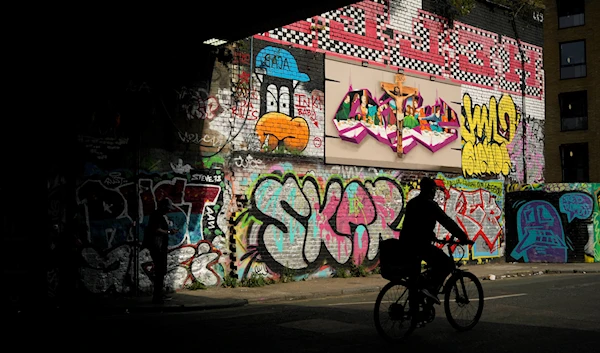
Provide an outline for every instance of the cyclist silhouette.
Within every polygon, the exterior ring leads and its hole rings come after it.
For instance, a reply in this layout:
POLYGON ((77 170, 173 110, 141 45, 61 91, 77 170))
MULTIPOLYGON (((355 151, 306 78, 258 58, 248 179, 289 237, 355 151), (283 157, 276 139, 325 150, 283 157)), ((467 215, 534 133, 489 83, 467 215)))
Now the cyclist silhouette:
POLYGON ((431 269, 431 276, 426 284, 420 283, 418 284, 423 294, 432 299, 435 303, 440 304, 437 294, 445 279, 450 274, 453 264, 452 259, 432 242, 437 238, 434 231, 437 221, 463 244, 470 245, 474 243, 455 221, 446 214, 434 200, 437 187, 435 182, 431 178, 423 177, 420 182, 420 194, 412 199, 407 204, 403 224, 399 239, 398 247, 402 252, 403 261, 410 267, 410 278, 415 280, 419 277, 421 261, 425 261, 431 269))

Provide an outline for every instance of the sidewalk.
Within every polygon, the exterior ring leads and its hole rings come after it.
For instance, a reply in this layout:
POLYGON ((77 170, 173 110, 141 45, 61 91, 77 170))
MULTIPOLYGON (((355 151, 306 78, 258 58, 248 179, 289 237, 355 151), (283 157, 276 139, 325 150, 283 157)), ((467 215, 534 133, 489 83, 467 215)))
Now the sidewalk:
MULTIPOLYGON (((76 310, 97 314, 126 314, 144 312, 171 312, 216 309, 238 307, 253 303, 277 302, 372 292, 377 292, 388 282, 379 275, 370 275, 366 277, 336 278, 327 278, 285 283, 279 283, 258 287, 241 287, 233 288, 213 287, 203 290, 181 290, 172 294, 172 300, 166 302, 162 305, 152 304, 150 295, 97 301, 85 304, 76 310)), ((508 278, 565 273, 600 273, 600 263, 577 263, 557 264, 535 263, 531 264, 517 263, 491 263, 479 265, 467 265, 463 266, 482 280, 502 280, 508 278)))

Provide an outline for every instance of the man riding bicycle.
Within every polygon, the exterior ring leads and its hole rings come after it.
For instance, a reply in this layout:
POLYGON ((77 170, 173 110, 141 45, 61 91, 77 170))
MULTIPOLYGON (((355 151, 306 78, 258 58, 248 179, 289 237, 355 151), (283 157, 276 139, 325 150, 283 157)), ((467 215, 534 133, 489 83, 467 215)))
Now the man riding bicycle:
POLYGON ((417 279, 420 272, 421 261, 425 261, 430 267, 431 277, 428 284, 418 284, 423 286, 421 290, 423 294, 432 299, 435 303, 440 304, 437 294, 445 279, 451 271, 453 264, 452 259, 432 242, 437 238, 434 231, 437 221, 463 244, 470 245, 474 243, 455 221, 446 214, 434 200, 437 187, 435 183, 431 178, 423 177, 420 183, 420 194, 412 199, 407 204, 403 224, 399 239, 398 248, 402 250, 402 256, 411 269, 411 278, 417 279))

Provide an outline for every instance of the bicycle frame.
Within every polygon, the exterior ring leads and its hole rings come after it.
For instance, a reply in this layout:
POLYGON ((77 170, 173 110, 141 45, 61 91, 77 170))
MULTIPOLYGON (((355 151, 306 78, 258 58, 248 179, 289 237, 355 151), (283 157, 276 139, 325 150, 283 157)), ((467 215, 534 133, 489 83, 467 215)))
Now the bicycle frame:
MULTIPOLYGON (((448 247, 448 256, 453 259, 453 265, 450 273, 447 278, 446 278, 442 287, 444 289, 446 281, 454 275, 465 271, 460 268, 462 265, 462 259, 464 258, 464 254, 460 259, 456 260, 454 258, 454 251, 452 247, 454 245, 460 246, 461 244, 457 242, 450 240, 441 240, 441 239, 436 242, 448 247)), ((457 293, 455 293, 458 298, 465 299, 465 303, 469 303, 469 298, 466 298, 466 290, 462 274, 459 278, 460 280, 461 292, 465 294, 465 295, 461 296, 457 293)), ((457 287, 453 288, 458 291, 457 287)))
MULTIPOLYGON (((436 313, 433 302, 425 296, 421 290, 423 283, 420 281, 429 281, 428 272, 432 268, 428 265, 418 275, 412 271, 412 275, 403 274, 396 278, 387 278, 391 281, 381 290, 376 301, 375 308, 376 327, 380 334, 386 336, 382 325, 378 320, 386 315, 392 316, 392 321, 399 320, 399 316, 393 316, 394 309, 393 305, 399 305, 400 310, 398 313, 404 318, 410 318, 410 327, 405 328, 404 337, 408 335, 417 328, 423 327, 434 320, 436 313), (381 305, 381 301, 395 285, 404 286, 404 290, 399 293, 388 308, 388 312, 379 312, 381 305), (404 313, 407 302, 410 309, 404 313), (409 298, 404 297, 406 292, 409 298)), ((455 259, 453 245, 463 245, 456 241, 438 239, 437 242, 448 246, 447 255, 453 259, 452 267, 448 276, 442 284, 443 290, 439 293, 444 293, 444 309, 447 319, 454 328, 460 331, 469 330, 475 326, 479 320, 483 309, 483 293, 481 285, 476 277, 466 269, 461 269, 462 261, 467 251, 459 258, 455 259), (457 317, 449 306, 456 302, 460 307, 472 303, 478 303, 476 312, 469 324, 463 324, 464 319, 457 317), (474 283, 478 293, 473 298, 469 298, 471 289, 470 283, 474 283)))
MULTIPOLYGON (((452 245, 463 245, 459 243, 451 240, 435 239, 437 243, 443 244, 442 248, 447 245, 448 249, 448 256, 453 260, 452 263, 453 265, 448 277, 446 279, 459 272, 463 272, 464 271, 459 267, 463 266, 461 262, 464 257, 464 253, 460 259, 456 260, 454 258, 454 250, 452 249, 452 245)), ((423 276, 430 269, 427 265, 426 268, 420 275, 423 276)), ((462 285, 464 290, 464 282, 462 285)), ((462 277, 461 280, 462 283, 462 277)))

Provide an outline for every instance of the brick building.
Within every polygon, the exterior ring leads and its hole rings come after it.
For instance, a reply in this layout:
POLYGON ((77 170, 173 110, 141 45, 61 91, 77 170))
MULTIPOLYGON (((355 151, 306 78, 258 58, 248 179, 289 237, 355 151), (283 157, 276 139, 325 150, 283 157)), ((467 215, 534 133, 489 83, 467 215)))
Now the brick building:
MULTIPOLYGON (((400 235, 406 202, 419 192, 418 180, 425 175, 438 179, 445 189, 437 195, 440 206, 465 229, 476 245, 464 252, 464 261, 583 261, 583 255, 595 259, 594 240, 589 247, 588 226, 595 215, 574 209, 575 196, 587 197, 595 211, 594 191, 545 189, 549 202, 529 203, 532 194, 514 194, 506 208, 505 191, 522 191, 520 185, 538 186, 544 182, 545 79, 542 17, 538 14, 516 19, 520 35, 517 39, 505 10, 488 1, 480 1, 469 15, 449 21, 431 0, 365 0, 250 36, 199 54, 196 46, 177 46, 177 55, 154 48, 148 57, 109 56, 128 63, 116 68, 98 64, 78 91, 76 135, 63 152, 70 157, 67 182, 62 182, 60 169, 50 171, 49 200, 53 211, 67 209, 67 213, 53 212, 51 222, 80 221, 83 262, 79 272, 83 289, 92 293, 146 291, 152 287, 152 265, 147 249, 140 248, 148 215, 162 197, 170 198, 178 209, 168 216, 180 233, 171 237, 167 281, 169 288, 180 289, 196 281, 211 287, 231 278, 245 280, 257 275, 276 280, 285 274, 300 280, 328 276, 359 266, 369 270, 377 270, 380 240, 400 235), (531 242, 526 224, 517 224, 529 207, 545 206, 560 231, 560 240, 531 242), (557 247, 561 250, 544 257, 544 249, 557 247), (526 76, 524 91, 521 85, 522 73, 526 76)), ((444 238, 448 231, 438 226, 436 235, 444 238)))
POLYGON ((544 19, 544 65, 546 73, 546 100, 545 157, 548 166, 545 171, 546 182, 587 182, 600 181, 600 117, 594 107, 598 106, 600 92, 596 84, 600 70, 600 65, 594 59, 598 53, 598 36, 594 29, 600 18, 600 3, 593 1, 576 0, 572 1, 561 1, 547 0, 544 19))

